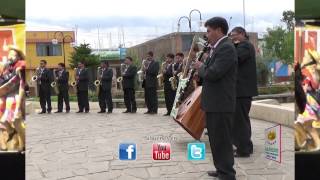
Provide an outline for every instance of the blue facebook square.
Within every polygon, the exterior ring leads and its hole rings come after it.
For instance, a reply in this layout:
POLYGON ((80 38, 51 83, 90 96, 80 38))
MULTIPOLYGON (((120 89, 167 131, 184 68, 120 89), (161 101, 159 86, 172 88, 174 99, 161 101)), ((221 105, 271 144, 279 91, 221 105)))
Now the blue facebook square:
POLYGON ((136 160, 136 144, 132 143, 122 143, 120 144, 119 145, 119 159, 122 160, 136 160))

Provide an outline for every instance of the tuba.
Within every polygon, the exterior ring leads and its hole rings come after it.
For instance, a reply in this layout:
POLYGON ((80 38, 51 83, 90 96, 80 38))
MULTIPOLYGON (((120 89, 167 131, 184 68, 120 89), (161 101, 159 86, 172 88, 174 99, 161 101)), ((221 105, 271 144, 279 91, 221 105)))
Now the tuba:
POLYGON ((77 75, 78 68, 74 68, 74 77, 76 79, 69 84, 73 87, 76 87, 77 83, 76 77, 77 75))
POLYGON ((148 60, 144 59, 142 60, 142 64, 140 69, 137 73, 138 77, 138 81, 141 82, 145 79, 146 71, 147 70, 150 63, 148 60))
POLYGON ((167 65, 168 67, 168 63, 167 62, 163 62, 161 65, 160 73, 157 75, 158 83, 159 87, 162 87, 163 86, 164 76, 164 70, 165 72, 167 65))
POLYGON ((38 67, 37 66, 36 70, 31 79, 32 82, 36 82, 38 79, 40 75, 40 68, 38 67))
POLYGON ((58 70, 53 70, 53 75, 54 81, 50 84, 52 88, 53 88, 55 93, 58 94, 59 92, 57 85, 57 80, 56 82, 57 78, 57 74, 58 70))

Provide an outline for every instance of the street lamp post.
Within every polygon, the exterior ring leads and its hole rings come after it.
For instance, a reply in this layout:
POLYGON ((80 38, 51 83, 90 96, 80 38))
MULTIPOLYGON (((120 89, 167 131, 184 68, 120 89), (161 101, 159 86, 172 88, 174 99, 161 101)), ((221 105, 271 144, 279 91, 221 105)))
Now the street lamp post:
POLYGON ((201 13, 198 9, 195 9, 191 10, 189 14, 190 26, 190 32, 191 30, 191 24, 192 20, 191 22, 191 16, 192 12, 198 12, 200 16, 200 21, 199 25, 201 28, 202 24, 202 18, 201 13))
POLYGON ((185 16, 181 16, 178 21, 178 31, 176 32, 179 32, 180 28, 180 24, 181 26, 180 21, 185 18, 186 20, 187 18, 189 25, 189 29, 191 33, 191 22, 189 18, 190 17, 185 16))
POLYGON ((54 34, 54 39, 52 39, 52 44, 58 44, 59 41, 57 37, 57 33, 58 35, 59 33, 62 38, 62 47, 63 53, 64 63, 65 65, 65 49, 64 45, 66 41, 67 38, 69 38, 71 42, 70 43, 71 46, 73 46, 72 41, 73 41, 73 37, 69 35, 63 35, 65 34, 61 31, 56 31, 54 34))

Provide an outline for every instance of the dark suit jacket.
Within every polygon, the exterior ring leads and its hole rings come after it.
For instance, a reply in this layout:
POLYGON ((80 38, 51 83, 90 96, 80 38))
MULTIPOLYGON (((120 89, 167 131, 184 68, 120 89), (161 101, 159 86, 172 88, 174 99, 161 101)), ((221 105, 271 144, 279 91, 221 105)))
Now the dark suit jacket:
POLYGON ((106 91, 104 90, 111 90, 112 86, 112 84, 113 70, 110 68, 108 68, 104 70, 102 74, 101 81, 101 85, 100 85, 102 89, 102 90, 106 91))
POLYGON ((50 85, 53 80, 53 77, 51 71, 49 69, 45 68, 39 78, 40 85, 40 89, 43 90, 50 90, 51 88, 51 86, 50 85))
POLYGON ((68 84, 69 76, 69 72, 68 72, 65 70, 63 70, 61 76, 58 76, 59 73, 57 73, 58 81, 57 79, 58 85, 59 92, 60 91, 68 91, 68 84))
POLYGON ((159 67, 159 62, 158 62, 154 60, 153 60, 150 64, 147 70, 146 71, 145 87, 148 88, 153 87, 157 88, 158 83, 157 78, 157 76, 159 71, 160 65, 159 67))
POLYGON ((79 77, 79 79, 77 85, 77 90, 80 91, 88 91, 88 84, 89 80, 88 71, 85 67, 84 69, 80 71, 80 69, 78 69, 77 74, 79 77))
POLYGON ((255 49, 253 45, 248 41, 243 41, 236 45, 236 48, 238 56, 238 65, 237 84, 236 88, 237 90, 237 97, 249 97, 256 96, 258 95, 257 84, 256 62, 255 49))
POLYGON ((123 89, 130 88, 134 89, 135 83, 135 77, 137 73, 137 67, 133 65, 130 65, 127 70, 123 76, 123 78, 122 85, 123 89))
POLYGON ((208 57, 205 63, 200 67, 199 72, 199 76, 203 79, 203 83, 201 99, 201 108, 206 112, 235 112, 236 92, 236 81, 237 61, 237 57, 236 50, 232 42, 228 38, 224 38, 226 39, 221 40, 217 47, 213 51, 212 55, 208 57))

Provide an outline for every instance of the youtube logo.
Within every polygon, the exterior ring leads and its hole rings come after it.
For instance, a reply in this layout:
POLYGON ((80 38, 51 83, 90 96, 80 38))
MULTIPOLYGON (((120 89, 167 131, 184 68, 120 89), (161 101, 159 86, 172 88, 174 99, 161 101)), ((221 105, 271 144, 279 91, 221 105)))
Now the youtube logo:
POLYGON ((152 151, 153 153, 153 160, 170 160, 170 155, 171 153, 170 148, 170 144, 168 143, 156 143, 154 144, 153 145, 152 151))

